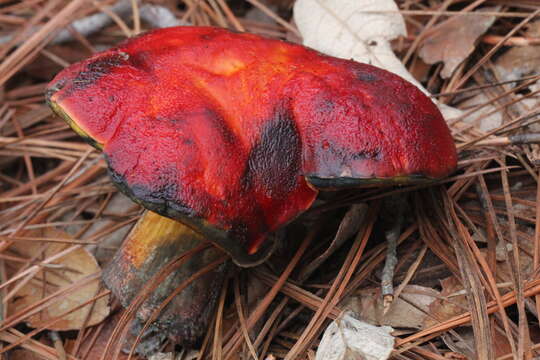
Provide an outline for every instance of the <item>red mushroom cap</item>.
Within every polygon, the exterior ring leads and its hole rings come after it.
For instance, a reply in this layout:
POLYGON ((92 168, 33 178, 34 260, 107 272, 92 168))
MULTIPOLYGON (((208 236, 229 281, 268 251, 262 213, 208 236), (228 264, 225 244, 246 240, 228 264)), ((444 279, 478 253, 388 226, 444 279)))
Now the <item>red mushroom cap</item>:
POLYGON ((47 98, 52 107, 81 135, 106 154, 112 177, 121 190, 151 210, 186 223, 207 236, 230 253, 242 265, 255 262, 256 253, 267 236, 310 207, 317 194, 317 188, 339 188, 357 186, 367 182, 399 183, 444 177, 454 171, 456 164, 456 149, 447 125, 433 102, 411 84, 396 75, 372 66, 326 56, 302 46, 249 34, 237 34, 224 29, 205 27, 177 27, 152 31, 65 69, 50 83, 47 98))

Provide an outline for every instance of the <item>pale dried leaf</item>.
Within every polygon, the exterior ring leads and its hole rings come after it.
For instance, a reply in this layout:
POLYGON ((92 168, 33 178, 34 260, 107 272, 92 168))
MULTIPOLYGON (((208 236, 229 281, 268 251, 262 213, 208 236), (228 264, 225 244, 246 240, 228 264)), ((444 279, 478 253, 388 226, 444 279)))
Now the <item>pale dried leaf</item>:
MULTIPOLYGON (((503 120, 503 116, 501 111, 493 111, 497 108, 493 104, 485 105, 474 113, 474 116, 468 116, 462 120, 466 123, 471 124, 478 128, 483 132, 487 132, 496 128, 502 125, 503 120), (491 114, 479 120, 478 119, 482 116, 491 112, 491 114)), ((461 104, 462 108, 465 109, 472 108, 489 102, 490 100, 484 93, 480 93, 475 96, 468 99, 461 104)))
MULTIPOLYGON (((78 248, 54 262, 53 267, 46 267, 45 271, 40 270, 33 279, 20 289, 9 308, 11 313, 16 313, 39 301, 49 295, 75 283, 80 279, 92 274, 100 272, 100 268, 95 259, 85 248, 78 248)), ((66 297, 48 306, 42 311, 30 317, 26 321, 30 327, 42 327, 50 320, 88 301, 97 295, 100 290, 100 283, 97 279, 84 286, 79 287, 70 292, 66 297)), ((42 250, 43 243, 31 242, 17 242, 11 249, 19 255, 26 258, 46 258, 58 253, 71 245, 60 243, 50 243, 42 250)), ((67 315, 63 316, 61 320, 46 328, 61 331, 78 329, 82 327, 93 305, 89 304, 67 315)), ((106 318, 110 311, 108 304, 109 298, 107 296, 97 300, 94 304, 91 315, 88 319, 87 326, 92 326, 98 324, 106 318)), ((50 228, 45 228, 38 230, 26 232, 24 236, 64 239, 70 239, 69 233, 50 228)))
POLYGON ((405 22, 393 0, 300 0, 295 3, 294 10, 295 21, 303 37, 303 44, 330 55, 374 65, 396 73, 410 81, 415 81, 400 61, 395 56, 390 45, 390 41, 400 36, 406 35, 405 22), (381 11, 381 13, 372 13, 376 11, 381 11))
POLYGON ((394 346, 394 337, 390 335, 392 328, 388 327, 377 327, 358 320, 349 314, 345 313, 341 318, 334 321, 329 325, 325 331, 316 354, 316 360, 347 360, 351 359, 382 360, 387 359, 390 355, 394 346))
MULTIPOLYGON (((475 44, 479 37, 486 32, 496 19, 496 16, 487 16, 481 15, 473 17, 470 15, 461 15, 448 20, 433 29, 424 40, 419 51, 419 55, 426 63, 431 64, 443 61, 444 65, 441 75, 444 78, 449 78, 457 67, 460 64, 472 53, 475 48, 475 44)), ((487 7, 477 11, 477 13, 498 11, 499 7, 487 7)))
POLYGON ((140 18, 155 28, 160 28, 178 26, 185 26, 190 25, 190 23, 177 18, 173 12, 166 7, 158 5, 147 4, 140 8, 140 18))
MULTIPOLYGON (((528 91, 535 94, 524 99, 520 102, 522 106, 526 107, 528 109, 533 109, 540 108, 540 81, 537 81, 528 87, 528 91)), ((528 126, 532 131, 539 132, 540 130, 540 126, 536 122, 528 126)), ((540 70, 540 57, 539 55, 538 67, 540 70)), ((540 52, 540 46, 537 51, 540 52)))
MULTIPOLYGON (((506 81, 516 79, 531 74, 539 72, 540 66, 540 46, 516 46, 511 48, 496 60, 495 64, 495 68, 501 81, 506 81)), ((540 21, 535 21, 530 24, 525 34, 528 37, 540 37, 540 21)))

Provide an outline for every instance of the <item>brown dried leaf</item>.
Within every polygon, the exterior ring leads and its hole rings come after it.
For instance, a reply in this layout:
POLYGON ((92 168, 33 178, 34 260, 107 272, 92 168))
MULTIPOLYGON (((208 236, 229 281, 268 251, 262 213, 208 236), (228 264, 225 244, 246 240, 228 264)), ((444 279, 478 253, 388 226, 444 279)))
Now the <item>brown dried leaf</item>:
MULTIPOLYGON (((441 337, 447 346, 455 352, 464 354, 466 359, 474 358, 474 354, 473 352, 475 339, 474 337, 474 333, 470 327, 461 327, 453 330, 461 338, 457 342, 448 335, 441 337)), ((500 357, 511 353, 511 347, 505 334, 495 330, 492 333, 494 347, 495 356, 500 357)))
MULTIPOLYGON (((495 20, 495 16, 487 16, 481 15, 477 16, 465 15, 461 15, 448 20, 435 27, 425 39, 419 50, 419 55, 426 63, 431 64, 439 62, 444 62, 444 67, 440 74, 444 78, 449 78, 458 65, 462 63, 474 50, 477 39, 488 30, 495 20)), ((487 7, 477 11, 478 13, 498 11, 499 7, 487 7)))
MULTIPOLYGON (((520 268, 519 270, 524 278, 529 278, 534 271, 533 260, 532 256, 530 254, 534 254, 534 249, 533 236, 524 236, 527 234, 525 233, 518 237, 520 247, 519 256, 520 268)), ((497 264, 497 276, 504 282, 508 282, 512 281, 511 270, 509 261, 505 260, 506 261, 499 261, 497 264)), ((511 252, 504 254, 506 259, 510 255, 511 257, 511 252)), ((503 293, 512 289, 509 288, 503 290, 503 293)))
POLYGON ((465 295, 464 289, 460 282, 453 276, 448 278, 441 280, 442 289, 441 294, 441 298, 434 301, 429 307, 429 312, 430 316, 426 318, 424 325, 424 329, 438 324, 443 321, 468 311, 469 305, 465 295))
MULTIPOLYGON (((47 267, 39 271, 32 280, 25 284, 18 292, 9 306, 10 311, 13 315, 32 305, 53 293, 71 285, 83 278, 101 271, 94 257, 85 248, 79 248, 56 260, 52 267, 47 267)), ((40 312, 26 319, 29 326, 36 328, 44 326, 50 320, 88 301, 98 294, 101 287, 99 281, 95 280, 83 286, 75 288, 64 298, 48 306, 40 312)), ((85 325, 90 326, 98 324, 106 318, 110 311, 108 304, 109 300, 108 296, 98 299, 93 306, 89 304, 63 317, 63 319, 46 328, 61 331, 79 329, 83 326, 90 310, 93 310, 85 325)), ((71 245, 63 243, 50 243, 44 247, 46 243, 36 242, 18 242, 10 248, 19 256, 29 259, 33 258, 44 259, 63 251, 71 245)), ((27 232, 23 236, 63 239, 71 239, 67 233, 53 228, 45 228, 38 230, 27 232)))
POLYGON ((383 302, 380 293, 380 289, 370 289, 362 292, 357 300, 359 306, 353 306, 352 310, 360 314, 362 319, 374 325, 386 325, 395 328, 421 329, 423 327, 430 305, 436 300, 439 295, 437 291, 426 287, 414 285, 406 285, 401 293, 399 298, 395 299, 388 311, 383 316, 383 302))

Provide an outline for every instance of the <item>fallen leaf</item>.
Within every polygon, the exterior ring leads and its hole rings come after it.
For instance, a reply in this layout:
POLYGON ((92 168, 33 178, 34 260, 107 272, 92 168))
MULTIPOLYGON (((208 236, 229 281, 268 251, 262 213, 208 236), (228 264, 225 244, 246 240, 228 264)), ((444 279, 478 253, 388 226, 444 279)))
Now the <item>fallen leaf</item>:
MULTIPOLYGON (((444 66, 441 72, 442 78, 449 78, 457 67, 460 64, 475 50, 475 44, 479 37, 487 31, 495 21, 496 17, 483 15, 473 16, 468 14, 453 17, 433 28, 423 42, 419 50, 419 55, 427 64, 434 64, 440 62, 444 62, 444 66)), ((476 13, 499 11, 499 7, 487 7, 476 11, 476 13)))
MULTIPOLYGON (((452 335, 448 333, 441 337, 445 344, 454 352, 461 354, 467 359, 471 359, 475 357, 474 355, 475 339, 472 327, 466 326, 463 327, 455 328, 454 333, 459 335, 459 339, 455 339, 452 335)), ((492 333, 494 346, 495 356, 500 357, 508 354, 512 352, 512 350, 507 337, 504 333, 494 330, 492 333)))
MULTIPOLYGON (((501 111, 493 111, 497 108, 493 104, 489 104, 484 106, 478 110, 473 114, 475 116, 468 116, 462 120, 465 121, 463 122, 473 125, 481 130, 481 131, 486 132, 498 128, 502 124, 503 120, 503 116, 501 111), (491 114, 479 120, 478 119, 482 116, 491 112, 491 114)), ((460 106, 464 109, 472 108, 486 103, 491 100, 483 93, 479 93, 479 94, 468 99, 463 102, 460 106)))
MULTIPOLYGON (((294 6, 294 19, 303 38, 303 44, 324 53, 337 57, 370 64, 395 73, 416 86, 429 97, 429 92, 410 74, 392 50, 390 41, 406 34, 405 22, 397 6, 393 0, 297 0, 294 6)), ((460 116, 462 111, 434 101, 447 121, 460 116)))
MULTIPOLYGON (((496 60, 495 64, 495 68, 501 81, 506 81, 516 79, 530 74, 537 73, 540 66, 540 46, 514 46, 507 51, 496 60)), ((540 37, 540 21, 536 21, 530 23, 525 33, 525 37, 540 37)))
POLYGON ((465 359, 469 359, 474 358, 475 341, 474 334, 472 327, 467 326, 465 327, 455 328, 453 334, 446 333, 441 336, 441 338, 448 348, 453 351, 453 356, 457 356, 461 355, 465 359), (458 337, 454 335, 454 334, 460 335, 458 337))
POLYGON ((460 282, 455 277, 451 276, 441 281, 442 290, 440 294, 441 297, 429 305, 429 315, 431 316, 426 317, 423 328, 428 328, 438 324, 441 322, 468 311, 469 305, 465 295, 464 289, 460 282))
MULTIPOLYGON (((17 313, 33 305, 53 293, 77 283, 78 280, 101 271, 99 266, 93 256, 85 248, 80 247, 58 259, 51 265, 42 269, 18 291, 9 306, 10 315, 17 313)), ((30 327, 37 328, 43 326, 52 319, 88 301, 97 295, 101 288, 99 278, 83 286, 74 288, 66 297, 49 305, 41 311, 31 316, 25 320, 30 327)), ((61 331, 79 329, 83 326, 91 309, 91 314, 88 319, 86 325, 91 326, 98 324, 106 318, 110 310, 108 303, 109 299, 107 295, 99 299, 93 304, 89 304, 64 316, 60 320, 45 328, 61 331)), ((14 244, 10 249, 21 257, 29 259, 45 259, 62 251, 73 245, 62 243, 28 242, 21 241, 14 244)), ((46 228, 23 233, 27 237, 36 237, 62 239, 71 239, 70 235, 65 232, 50 228, 46 228)))
POLYGON ((392 51, 390 41, 406 34, 405 22, 393 0, 298 0, 294 7, 294 19, 303 37, 304 45, 314 48, 322 52, 333 56, 370 64, 393 72, 410 81, 415 81, 392 51), (374 13, 378 11, 382 13, 374 13))
MULTIPOLYGON (((518 229, 522 228, 523 232, 518 232, 517 238, 519 246, 519 267, 518 271, 522 274, 523 278, 530 278, 534 272, 534 268, 532 254, 534 254, 534 230, 529 230, 524 226, 519 226, 518 229)), ((512 255, 511 247, 504 247, 502 251, 506 250, 502 255, 503 261, 497 261, 497 277, 503 282, 512 282, 513 280, 511 264, 507 259, 512 255)), ((508 237, 510 237, 508 227, 503 228, 503 234, 508 237)), ((509 287, 504 289, 500 289, 501 293, 504 293, 511 290, 509 287)), ((507 224, 504 220, 500 219, 501 224, 505 225, 507 224)))
POLYGON ((377 327, 356 319, 351 314, 346 312, 342 317, 332 322, 326 329, 319 345, 316 355, 316 360, 347 360, 351 359, 382 360, 387 359, 390 355, 394 346, 394 337, 390 335, 392 327, 377 327))
POLYGON ((351 309, 358 313, 362 319, 373 325, 384 325, 396 328, 422 329, 429 310, 429 306, 438 298, 439 292, 433 289, 416 285, 406 285, 399 297, 395 299, 388 311, 383 316, 383 303, 379 288, 363 290, 358 297, 358 307, 351 309))

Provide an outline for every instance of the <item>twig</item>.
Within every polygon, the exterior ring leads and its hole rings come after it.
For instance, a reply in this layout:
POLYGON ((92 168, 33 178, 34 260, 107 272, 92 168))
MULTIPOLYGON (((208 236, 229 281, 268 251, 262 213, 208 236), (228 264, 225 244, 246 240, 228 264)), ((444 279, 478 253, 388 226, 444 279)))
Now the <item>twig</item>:
POLYGON ((393 282, 395 267, 398 261, 397 256, 397 242, 400 235, 403 222, 405 202, 405 195, 396 195, 384 200, 391 205, 387 206, 387 210, 393 209, 387 215, 392 218, 392 223, 389 228, 385 231, 385 237, 388 243, 386 254, 385 264, 383 268, 381 280, 381 293, 383 300, 383 314, 386 314, 390 307, 394 299, 394 291, 393 282))

